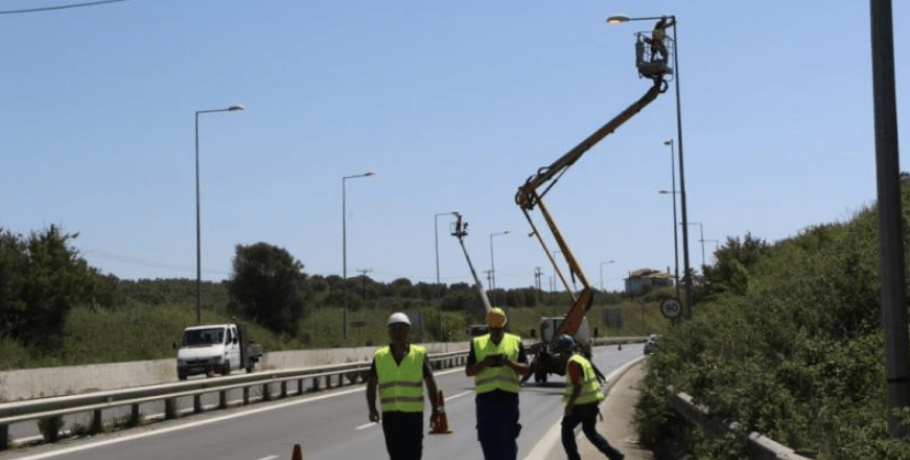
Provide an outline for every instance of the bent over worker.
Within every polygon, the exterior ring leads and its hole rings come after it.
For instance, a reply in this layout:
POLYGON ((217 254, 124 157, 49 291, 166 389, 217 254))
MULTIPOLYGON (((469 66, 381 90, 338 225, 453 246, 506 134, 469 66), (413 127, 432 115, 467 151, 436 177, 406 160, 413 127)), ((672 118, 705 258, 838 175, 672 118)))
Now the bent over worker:
POLYGON ((513 460, 517 458, 518 447, 516 440, 520 432, 518 391, 520 377, 528 372, 529 367, 527 357, 519 336, 504 331, 507 319, 503 309, 496 307, 489 312, 487 318, 490 329, 490 333, 473 339, 466 367, 466 375, 475 377, 476 395, 475 400, 478 438, 486 460, 513 460))
POLYGON ((625 456, 610 445, 605 438, 596 431, 596 423, 599 412, 598 405, 604 398, 592 363, 580 354, 575 353, 575 341, 569 336, 564 334, 557 340, 555 347, 559 352, 562 359, 567 361, 566 375, 567 379, 566 392, 564 398, 566 404, 562 421, 562 442, 569 460, 581 460, 578 452, 574 429, 580 424, 585 435, 595 446, 611 460, 622 460, 625 456))
POLYGON ((377 422, 381 419, 387 451, 391 460, 419 460, 422 455, 424 395, 423 388, 425 382, 432 407, 431 421, 438 415, 437 385, 426 358, 426 350, 422 346, 410 344, 407 339, 410 326, 409 319, 405 313, 395 312, 387 320, 390 345, 376 351, 370 372, 370 376, 367 388, 367 399, 370 422, 377 422), (381 418, 376 406, 376 393, 378 387, 382 412, 381 418))

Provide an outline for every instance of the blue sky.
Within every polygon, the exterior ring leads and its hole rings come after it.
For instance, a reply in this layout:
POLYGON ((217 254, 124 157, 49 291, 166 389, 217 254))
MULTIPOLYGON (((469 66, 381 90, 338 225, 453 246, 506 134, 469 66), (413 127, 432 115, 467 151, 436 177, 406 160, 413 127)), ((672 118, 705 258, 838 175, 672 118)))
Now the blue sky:
MULTIPOLYGON (((202 278, 216 281, 229 277, 235 246, 263 241, 287 249, 312 275, 342 273, 342 177, 374 171, 377 176, 346 181, 347 271, 370 270, 369 276, 385 283, 402 277, 418 282, 436 282, 434 214, 458 210, 470 224, 466 244, 479 271, 490 269, 491 233, 511 231, 493 239, 497 287, 533 286, 536 266, 549 278, 553 271, 513 198, 517 187, 628 106, 648 89, 649 82, 636 77, 633 32, 652 28, 651 21, 608 26, 604 19, 617 13, 643 17, 677 15, 688 221, 701 222, 706 241, 751 234, 774 243, 814 224, 846 220, 876 199, 869 2, 593 1, 335 1, 135 0, 89 8, 0 16, 0 146, 0 227, 23 234, 55 224, 80 235, 74 243, 91 265, 122 278, 196 278, 194 112, 243 104, 246 111, 200 115, 202 278)), ((657 191, 671 188, 670 151, 663 141, 677 136, 673 88, 586 154, 547 195, 547 203, 593 285, 618 290, 629 271, 644 267, 674 269, 672 200, 657 191)), ((905 134, 908 100, 901 95, 910 60, 907 2, 894 2, 898 121, 905 134)), ((443 282, 471 282, 469 270, 445 216, 438 218, 440 275, 443 282)), ((0 11, 64 4, 65 0, 1 0, 0 11)), ((699 226, 690 226, 690 263, 697 268, 702 262, 699 226)), ((704 243, 708 264, 715 242, 704 243)))

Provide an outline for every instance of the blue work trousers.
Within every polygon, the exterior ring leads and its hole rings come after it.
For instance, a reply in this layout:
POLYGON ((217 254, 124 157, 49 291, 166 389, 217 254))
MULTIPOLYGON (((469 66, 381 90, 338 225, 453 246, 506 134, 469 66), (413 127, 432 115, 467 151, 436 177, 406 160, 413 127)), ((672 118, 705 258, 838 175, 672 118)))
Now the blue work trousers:
POLYGON ((603 453, 611 460, 621 460, 624 456, 609 444, 605 438, 596 431, 596 426, 597 416, 599 412, 597 403, 589 403, 591 404, 574 405, 570 415, 562 417, 562 441, 564 448, 569 460, 580 460, 581 458, 578 452, 574 429, 580 424, 582 425, 582 430, 586 436, 595 446, 599 451, 603 453))
POLYGON ((382 424, 386 445, 390 460, 420 460, 422 455, 423 425, 423 412, 405 412, 391 411, 382 413, 382 424))
POLYGON ((522 427, 518 422, 519 418, 519 401, 517 396, 513 399, 503 401, 480 396, 475 399, 478 437, 486 460, 516 460, 518 449, 516 440, 522 427))

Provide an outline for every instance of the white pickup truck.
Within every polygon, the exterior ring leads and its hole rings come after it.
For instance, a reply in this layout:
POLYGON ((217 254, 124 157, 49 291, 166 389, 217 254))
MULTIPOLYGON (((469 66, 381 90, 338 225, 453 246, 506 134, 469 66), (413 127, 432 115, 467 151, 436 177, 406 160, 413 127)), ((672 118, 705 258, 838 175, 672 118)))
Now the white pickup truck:
POLYGON ((248 372, 252 372, 255 363, 261 359, 263 352, 261 346, 252 342, 246 335, 244 329, 240 324, 225 324, 202 325, 185 328, 178 351, 177 360, 177 373, 179 380, 186 380, 188 376, 199 374, 205 374, 210 377, 217 373, 228 375, 232 370, 244 369, 248 372))

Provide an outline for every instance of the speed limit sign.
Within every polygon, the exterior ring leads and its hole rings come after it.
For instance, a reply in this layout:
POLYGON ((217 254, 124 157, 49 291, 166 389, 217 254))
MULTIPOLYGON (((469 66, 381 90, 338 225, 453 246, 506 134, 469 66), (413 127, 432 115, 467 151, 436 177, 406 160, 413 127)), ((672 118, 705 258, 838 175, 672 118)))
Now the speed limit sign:
POLYGON ((666 318, 671 319, 675 319, 681 314, 682 310, 682 306, 679 300, 675 298, 668 298, 661 303, 660 308, 661 312, 666 318))

